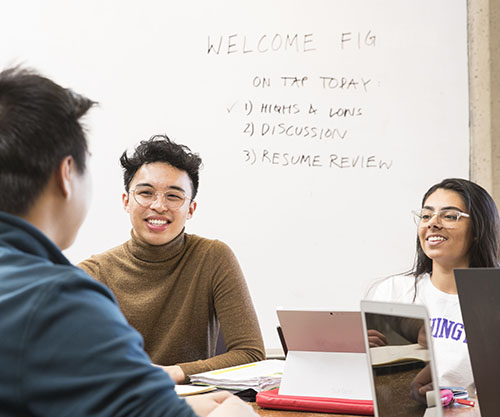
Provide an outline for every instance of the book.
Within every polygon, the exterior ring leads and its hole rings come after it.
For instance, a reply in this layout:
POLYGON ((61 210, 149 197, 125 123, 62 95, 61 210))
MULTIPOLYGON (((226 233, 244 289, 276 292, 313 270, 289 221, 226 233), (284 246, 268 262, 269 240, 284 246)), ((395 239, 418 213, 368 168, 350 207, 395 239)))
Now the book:
POLYGON ((257 362, 195 374, 190 376, 190 380, 192 384, 212 385, 224 389, 241 391, 248 389, 252 389, 258 392, 275 388, 279 386, 283 372, 284 365, 284 361, 280 360, 265 360, 257 362))
POLYGON ((375 366, 383 366, 409 362, 418 361, 429 362, 430 358, 430 354, 428 349, 417 343, 413 344, 403 345, 393 345, 374 347, 369 350, 372 360, 372 364, 375 366))

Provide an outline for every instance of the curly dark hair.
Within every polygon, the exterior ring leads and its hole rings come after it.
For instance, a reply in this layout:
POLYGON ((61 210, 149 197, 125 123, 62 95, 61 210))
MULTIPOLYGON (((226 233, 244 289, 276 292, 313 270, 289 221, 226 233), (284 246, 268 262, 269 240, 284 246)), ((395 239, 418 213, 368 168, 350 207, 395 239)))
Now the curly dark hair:
POLYGON ((157 162, 163 162, 187 173, 190 179, 192 188, 192 200, 196 197, 199 184, 199 171, 202 166, 202 161, 198 154, 191 152, 190 148, 184 145, 177 144, 168 138, 167 135, 154 135, 148 140, 141 141, 129 158, 125 150, 120 158, 120 162, 124 170, 124 183, 125 189, 128 193, 130 184, 137 171, 145 164, 157 162))

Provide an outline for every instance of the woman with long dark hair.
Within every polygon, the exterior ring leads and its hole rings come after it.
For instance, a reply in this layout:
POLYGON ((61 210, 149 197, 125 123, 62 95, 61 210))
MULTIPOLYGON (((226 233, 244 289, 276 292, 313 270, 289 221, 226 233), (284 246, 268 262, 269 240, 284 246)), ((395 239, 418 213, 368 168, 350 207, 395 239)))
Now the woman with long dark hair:
MULTIPOLYGON (((465 179, 450 178, 432 186, 423 196, 421 209, 414 211, 415 220, 418 227, 416 257, 413 269, 408 274, 391 277, 382 281, 371 288, 367 297, 373 300, 423 304, 427 307, 431 321, 432 334, 440 385, 459 386, 470 388, 474 382, 469 358, 465 333, 453 271, 457 268, 498 267, 500 255, 499 244, 500 221, 497 207, 488 192, 478 185, 465 179)), ((382 340, 374 338, 373 345, 384 344, 382 340)))

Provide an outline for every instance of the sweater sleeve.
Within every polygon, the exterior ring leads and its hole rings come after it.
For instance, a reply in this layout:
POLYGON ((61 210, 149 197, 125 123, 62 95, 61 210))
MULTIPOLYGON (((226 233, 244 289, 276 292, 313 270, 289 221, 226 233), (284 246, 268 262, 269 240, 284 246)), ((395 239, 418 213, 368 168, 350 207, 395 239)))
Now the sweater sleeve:
POLYGON ((29 415, 49 415, 60 416, 89 415, 101 417, 108 416, 171 416, 196 417, 191 408, 175 394, 173 381, 162 371, 151 365, 148 356, 143 352, 141 336, 128 325, 108 290, 76 269, 69 277, 67 271, 44 290, 37 302, 32 305, 25 333, 20 374, 25 376, 22 386, 23 398, 29 398, 29 415))
POLYGON ((239 264, 232 250, 225 244, 216 240, 209 256, 216 262, 215 270, 212 280, 212 286, 214 306, 228 352, 208 359, 178 364, 187 376, 197 373, 258 361, 266 359, 263 341, 257 317, 246 282, 239 264))
POLYGON ((79 263, 77 266, 78 267, 85 271, 88 275, 100 282, 106 285, 107 285, 107 283, 105 277, 101 276, 99 268, 99 264, 95 257, 94 256, 92 257, 87 259, 79 263))

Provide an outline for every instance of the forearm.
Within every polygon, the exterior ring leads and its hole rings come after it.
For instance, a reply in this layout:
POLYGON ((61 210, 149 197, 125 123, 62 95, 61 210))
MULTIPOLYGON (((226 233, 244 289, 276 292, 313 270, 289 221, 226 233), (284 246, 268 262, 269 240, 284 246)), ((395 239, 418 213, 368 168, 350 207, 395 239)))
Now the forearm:
POLYGON ((265 359, 264 347, 260 348, 256 346, 254 347, 249 347, 242 349, 234 349, 220 355, 218 355, 208 359, 178 364, 186 376, 184 382, 189 382, 189 375, 238 365, 263 360, 265 359))

